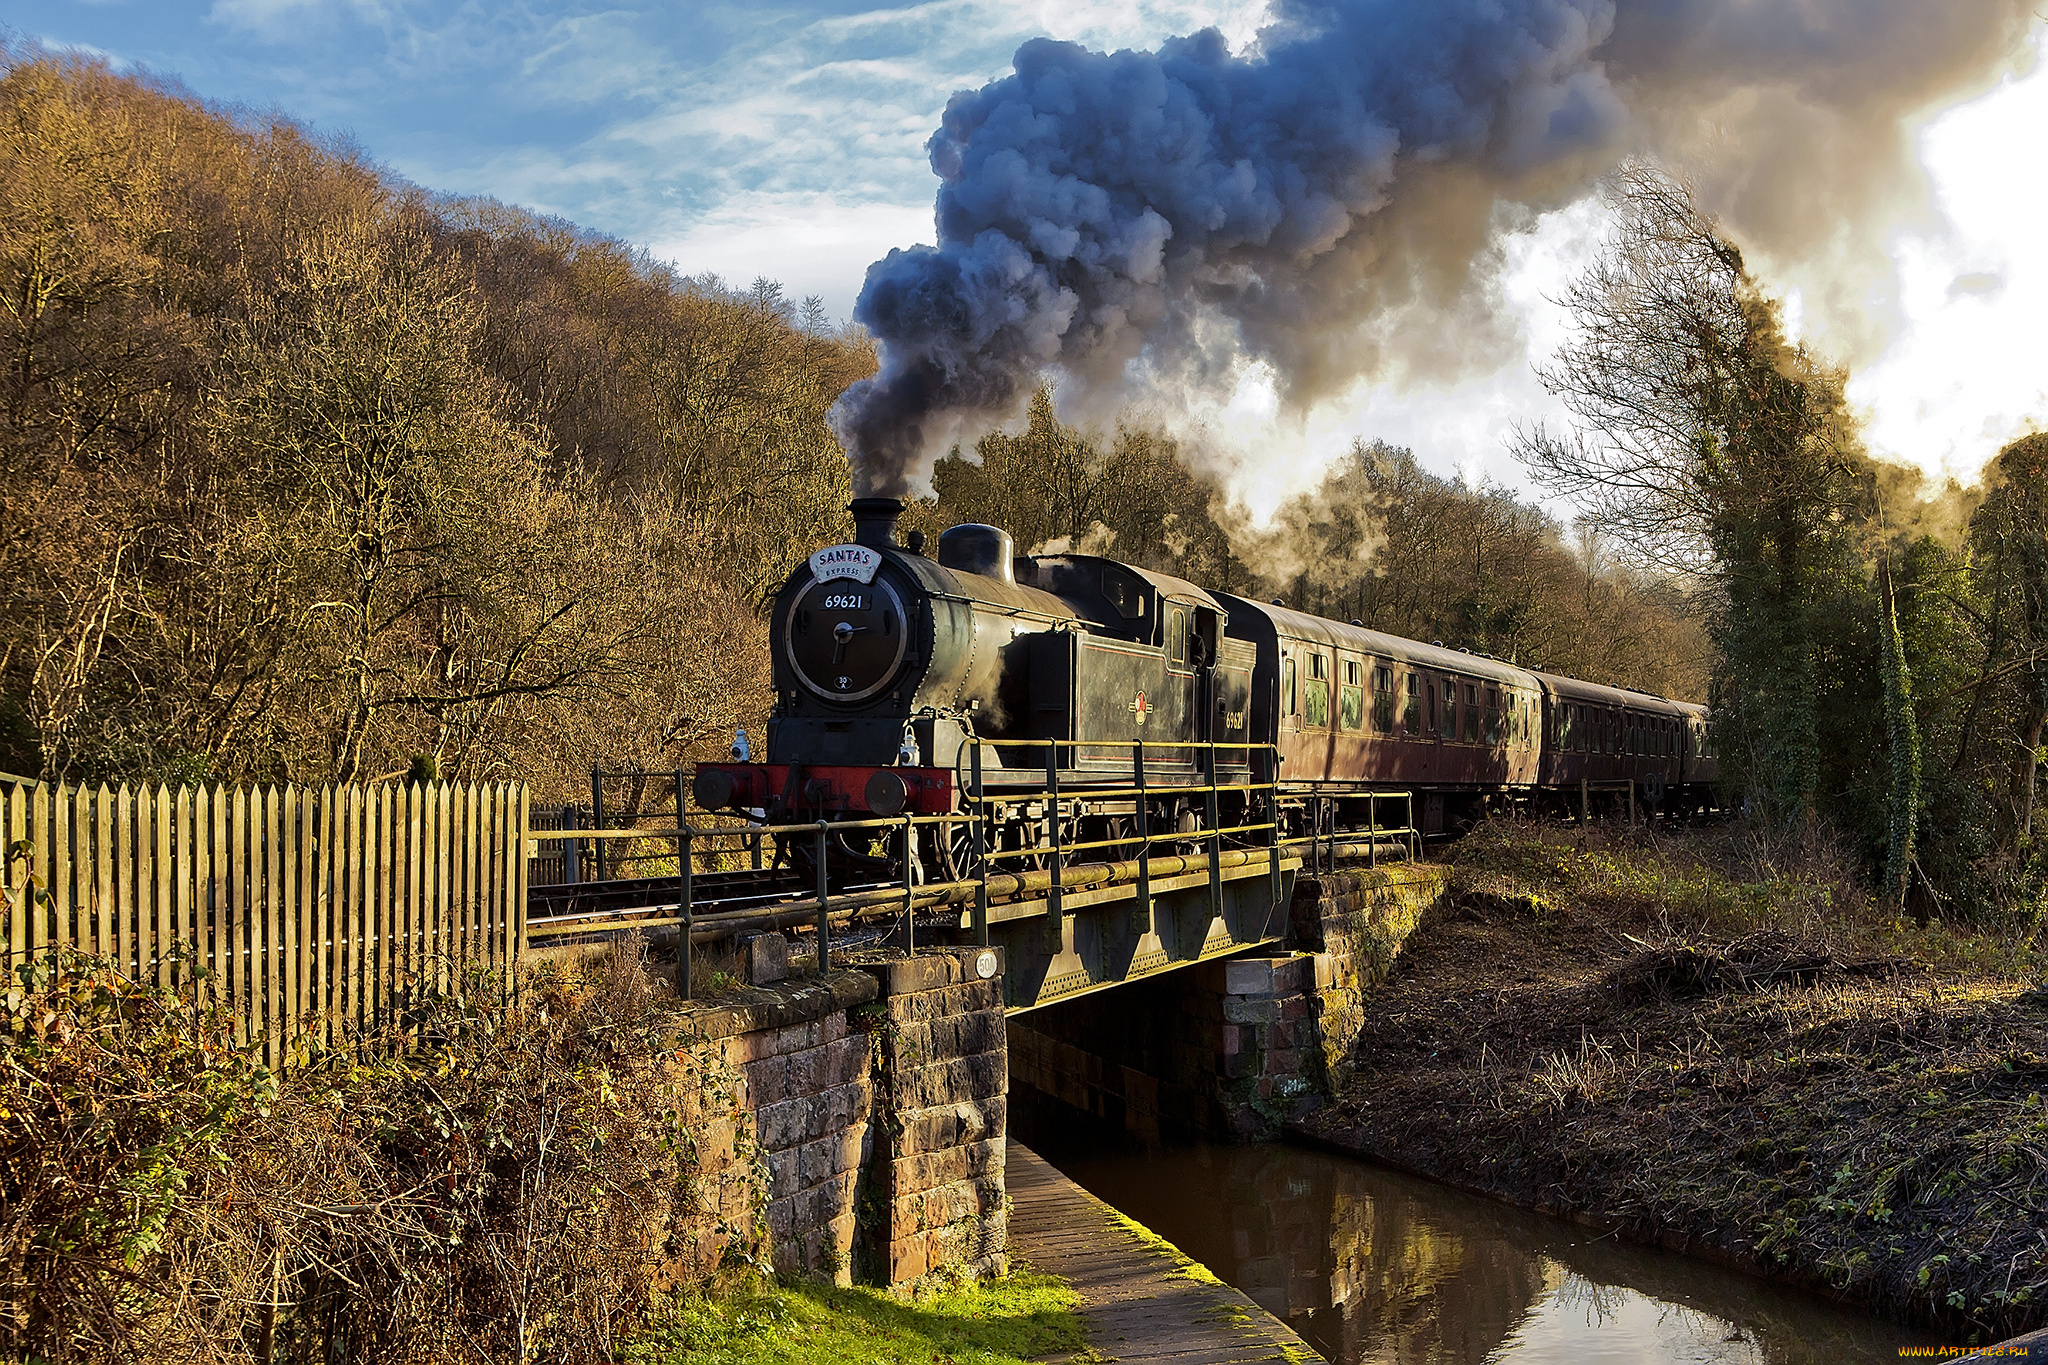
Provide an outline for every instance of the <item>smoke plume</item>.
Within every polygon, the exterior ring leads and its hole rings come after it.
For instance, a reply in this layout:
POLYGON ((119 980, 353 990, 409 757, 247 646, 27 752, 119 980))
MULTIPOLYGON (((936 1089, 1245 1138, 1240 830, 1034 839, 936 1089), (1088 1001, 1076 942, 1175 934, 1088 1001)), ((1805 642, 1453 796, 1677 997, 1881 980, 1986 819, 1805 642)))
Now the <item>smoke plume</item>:
POLYGON ((1906 120, 2013 62, 2029 16, 2023 0, 1281 0, 1255 44, 1235 55, 1214 29, 1166 42, 1157 52, 1099 52, 1037 39, 1018 49, 1012 75, 954 96, 927 148, 939 179, 936 246, 897 250, 871 267, 854 313, 880 343, 881 370, 844 394, 831 416, 864 494, 901 496, 927 483, 932 460, 1012 418, 1047 369, 1061 372, 1063 402, 1111 401, 1224 381, 1249 359, 1269 362, 1296 408, 1369 375, 1450 373, 1501 353, 1493 283, 1502 233, 1583 195, 1622 156, 1649 152, 1681 161, 1732 231, 1771 261, 1829 260, 1816 310, 1865 318, 1870 336, 1882 334, 1883 234, 1920 192, 1906 120))

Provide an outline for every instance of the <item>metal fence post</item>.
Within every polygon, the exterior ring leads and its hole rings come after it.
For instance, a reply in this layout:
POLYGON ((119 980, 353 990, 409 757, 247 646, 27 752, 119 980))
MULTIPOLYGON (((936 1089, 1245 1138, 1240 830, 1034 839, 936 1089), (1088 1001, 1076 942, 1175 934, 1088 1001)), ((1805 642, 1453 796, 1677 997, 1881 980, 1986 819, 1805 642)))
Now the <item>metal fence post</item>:
POLYGON ((693 922, 693 865, 692 832, 687 825, 679 822, 677 841, 678 849, 679 887, 678 994, 684 1000, 692 998, 693 952, 692 936, 693 922))
POLYGON ((1214 737, 1208 742, 1207 757, 1207 790, 1205 796, 1205 816, 1209 833, 1208 844, 1209 899, 1212 920, 1222 915, 1220 864, 1221 825, 1219 795, 1217 790, 1218 772, 1214 737))
POLYGON ((1054 742, 1048 746, 1047 769, 1050 885, 1048 890, 1046 940, 1048 948, 1057 954, 1064 946, 1063 866, 1060 812, 1058 744, 1054 742))
POLYGON ((913 873, 914 817, 906 812, 902 832, 902 847, 904 890, 904 897, 902 913, 902 935, 905 954, 914 953, 914 906, 913 873))
POLYGON ((1279 905, 1282 889, 1280 864, 1282 835, 1279 796, 1277 746, 1267 746, 1271 751, 1268 755, 1267 807, 1271 827, 1269 833, 1269 866, 1270 898, 1275 908, 1279 905))
POLYGON ((827 844, 828 821, 819 820, 816 829, 816 894, 818 915, 816 961, 816 972, 821 977, 829 970, 830 934, 828 903, 827 844))
MULTIPOLYGON (((573 839, 561 840, 564 864, 563 883, 568 884, 578 884, 581 879, 581 854, 580 841, 573 839)), ((579 811, 572 802, 563 806, 561 812, 561 828, 566 831, 572 831, 578 828, 579 811)))
POLYGON ((978 880, 973 917, 973 928, 977 946, 989 946, 989 872, 988 855, 990 848, 986 827, 987 809, 983 785, 981 740, 976 736, 971 753, 973 812, 971 831, 978 880))
POLYGON ((1151 846, 1146 767, 1143 742, 1137 740, 1134 745, 1134 777, 1137 790, 1136 805, 1136 829, 1139 841, 1137 903, 1133 910, 1132 928, 1137 933, 1157 932, 1151 885, 1150 862, 1151 846))
MULTIPOLYGON (((601 769, 594 763, 591 770, 592 815, 592 829, 600 831, 604 830, 602 775, 601 769)), ((593 858, 596 874, 594 879, 598 881, 607 880, 607 859, 606 840, 593 839, 593 858)))

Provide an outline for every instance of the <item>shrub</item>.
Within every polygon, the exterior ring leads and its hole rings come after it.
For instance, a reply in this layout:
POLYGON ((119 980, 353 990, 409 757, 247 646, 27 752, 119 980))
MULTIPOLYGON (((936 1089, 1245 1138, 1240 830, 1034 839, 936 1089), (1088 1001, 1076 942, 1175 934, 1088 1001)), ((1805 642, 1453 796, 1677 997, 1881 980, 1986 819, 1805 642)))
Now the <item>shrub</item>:
POLYGON ((0 1356, 34 1361, 611 1361, 664 1281, 674 1214, 694 1168, 662 995, 627 948, 591 989, 540 986, 513 1008, 499 978, 483 971, 415 990, 389 1030, 349 1051, 317 1056, 281 1080, 258 1063, 259 1046, 236 1040, 231 1019, 186 995, 124 980, 101 961, 66 951, 26 965, 0 1016, 0 1356))

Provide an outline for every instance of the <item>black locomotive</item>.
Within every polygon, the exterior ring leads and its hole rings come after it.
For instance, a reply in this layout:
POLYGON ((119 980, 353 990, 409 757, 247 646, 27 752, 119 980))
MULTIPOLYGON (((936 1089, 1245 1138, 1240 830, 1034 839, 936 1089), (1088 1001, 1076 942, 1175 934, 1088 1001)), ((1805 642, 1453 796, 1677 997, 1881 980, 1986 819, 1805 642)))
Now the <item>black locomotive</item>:
MULTIPOLYGON (((771 631, 775 696, 764 763, 700 764, 694 790, 701 807, 747 809, 771 825, 953 812, 977 789, 1004 802, 1003 848, 1029 847, 1047 837, 1045 805, 1015 798, 1057 790, 1071 841, 1134 838, 1139 812, 1133 777, 1144 787, 1149 832, 1280 823, 1285 834, 1368 823, 1370 793, 1407 792, 1425 833, 1450 833, 1491 805, 1626 795, 1674 811, 1710 805, 1716 768, 1704 707, 1562 677, 1207 590, 1181 579, 1092 555, 1016 556, 1008 533, 986 525, 957 525, 939 536, 936 559, 895 538, 901 502, 869 498, 854 501, 855 542, 817 550, 776 595, 771 631), (1221 805, 1194 797, 1215 778, 1221 805)), ((923 875, 965 875, 963 845, 926 830, 923 875)), ((838 841, 838 857, 873 860, 866 840, 838 841)))

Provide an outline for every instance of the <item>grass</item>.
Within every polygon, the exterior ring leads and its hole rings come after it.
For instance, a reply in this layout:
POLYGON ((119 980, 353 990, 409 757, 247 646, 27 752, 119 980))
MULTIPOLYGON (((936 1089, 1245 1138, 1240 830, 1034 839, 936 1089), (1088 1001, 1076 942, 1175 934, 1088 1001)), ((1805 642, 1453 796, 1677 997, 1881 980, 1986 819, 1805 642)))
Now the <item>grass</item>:
POLYGON ((1339 1103, 1311 1120, 1318 1137, 1527 1204, 1612 1219, 1640 1235, 1710 1247, 1742 1263, 1980 1342, 2048 1322, 2048 1240, 2039 1235, 2048 1182, 2048 992, 2034 986, 2045 960, 2036 934, 1909 922, 1869 899, 1824 856, 1769 858, 1728 828, 1675 836, 1593 830, 1585 835, 1525 825, 1484 828, 1456 847, 1450 903, 1409 939, 1386 985, 1367 999, 1364 1027, 1341 1075, 1339 1103))
POLYGON ((929 1365, 1018 1365, 1033 1359, 1090 1360, 1074 1291, 1058 1278, 1019 1269, 1003 1278, 912 1296, 877 1289, 755 1284, 711 1295, 686 1295, 672 1300, 625 1358, 636 1365, 929 1365))
POLYGON ((1911 958, 1937 971, 2022 978, 2048 973, 2048 949, 2039 924, 2000 927, 1959 920, 1914 921, 1868 895, 1850 868, 1846 856, 1823 840, 1803 846, 1771 844, 1741 825, 1695 827, 1676 834, 1599 825, 1582 835, 1553 826, 1498 822, 1482 827, 1455 847, 1460 890, 1469 897, 1501 896, 1516 899, 1536 918, 1567 896, 1574 910, 1593 913, 1665 939, 1732 938, 1765 929, 1833 948, 1838 954, 1911 958))

